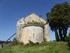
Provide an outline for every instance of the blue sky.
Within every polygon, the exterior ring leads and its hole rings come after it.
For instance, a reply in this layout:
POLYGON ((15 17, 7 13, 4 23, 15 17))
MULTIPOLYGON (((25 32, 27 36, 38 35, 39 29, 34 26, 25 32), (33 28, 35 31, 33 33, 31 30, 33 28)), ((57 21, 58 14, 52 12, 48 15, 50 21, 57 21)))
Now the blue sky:
MULTIPOLYGON (((46 18, 46 14, 48 11, 49 13, 51 9, 55 4, 64 2, 65 1, 70 2, 70 0, 0 0, 0 40, 5 40, 11 36, 12 34, 16 32, 16 23, 18 19, 27 15, 31 13, 36 13, 37 15, 41 15, 45 20, 46 18)), ((53 32, 50 30, 49 34, 50 32, 50 39, 53 40, 55 39, 54 32, 53 32)))

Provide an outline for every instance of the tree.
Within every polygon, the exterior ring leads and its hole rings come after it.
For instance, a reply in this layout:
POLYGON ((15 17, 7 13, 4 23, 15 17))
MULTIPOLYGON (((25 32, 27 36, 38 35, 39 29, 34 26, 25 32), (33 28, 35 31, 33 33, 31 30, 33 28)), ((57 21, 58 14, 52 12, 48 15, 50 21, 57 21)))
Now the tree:
POLYGON ((56 41, 57 41, 61 40, 59 38, 58 32, 56 30, 55 33, 56 41))
POLYGON ((70 31, 67 37, 67 41, 69 41, 70 43, 70 31))
POLYGON ((54 5, 52 9, 51 8, 51 12, 49 12, 45 15, 47 15, 47 20, 49 24, 49 26, 50 26, 52 31, 54 31, 54 32, 58 30, 59 31, 58 34, 59 32, 59 37, 61 41, 65 41, 66 39, 68 27, 70 26, 70 6, 68 2, 64 2, 64 3, 54 5))

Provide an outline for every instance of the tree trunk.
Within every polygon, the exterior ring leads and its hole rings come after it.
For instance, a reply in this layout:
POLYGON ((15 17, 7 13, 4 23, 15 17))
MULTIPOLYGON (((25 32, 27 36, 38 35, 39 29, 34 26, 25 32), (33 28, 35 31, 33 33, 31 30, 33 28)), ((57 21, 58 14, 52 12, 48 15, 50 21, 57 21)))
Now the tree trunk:
POLYGON ((62 30, 60 28, 59 31, 60 40, 63 41, 62 32, 62 30))
POLYGON ((56 41, 59 41, 60 40, 59 37, 57 30, 55 30, 55 33, 56 41))
POLYGON ((66 36, 67 32, 67 29, 64 29, 63 32, 63 36, 64 34, 63 40, 66 41, 67 34, 66 36))

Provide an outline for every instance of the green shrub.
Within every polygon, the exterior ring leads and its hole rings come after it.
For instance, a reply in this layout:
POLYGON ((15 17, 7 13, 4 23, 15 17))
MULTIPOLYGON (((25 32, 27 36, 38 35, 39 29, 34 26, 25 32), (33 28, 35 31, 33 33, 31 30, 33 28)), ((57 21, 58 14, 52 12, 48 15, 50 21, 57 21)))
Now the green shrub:
POLYGON ((31 42, 33 41, 29 41, 28 45, 27 43, 26 46, 32 46, 40 44, 38 42, 36 43, 31 42))
POLYGON ((70 51, 70 41, 68 41, 68 46, 70 51))
POLYGON ((35 45, 36 44, 31 41, 29 41, 30 46, 31 45, 35 45))
POLYGON ((68 45, 70 48, 70 42, 69 40, 68 45))
POLYGON ((69 33, 66 39, 68 41, 70 41, 70 33, 69 33))
POLYGON ((15 39, 17 38, 14 38, 12 44, 15 45, 20 44, 24 44, 22 43, 17 40, 15 39))
POLYGON ((69 49, 70 51, 70 33, 69 33, 67 38, 66 38, 68 42, 69 49))

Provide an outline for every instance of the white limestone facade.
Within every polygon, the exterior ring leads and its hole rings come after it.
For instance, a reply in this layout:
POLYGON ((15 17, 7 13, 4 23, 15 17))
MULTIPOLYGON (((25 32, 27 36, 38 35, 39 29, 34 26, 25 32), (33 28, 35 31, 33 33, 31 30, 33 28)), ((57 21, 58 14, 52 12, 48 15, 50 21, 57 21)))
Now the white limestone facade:
POLYGON ((46 21, 44 19, 37 15, 33 13, 31 14, 30 14, 27 16, 18 20, 17 22, 16 29, 16 39, 20 42, 24 43, 25 44, 29 43, 30 41, 34 43, 41 43, 45 41, 43 40, 48 41, 50 41, 49 31, 49 27, 47 23, 46 25, 46 21), (30 25, 32 26, 28 25, 30 26, 26 26, 28 22, 37 22, 40 23, 41 22, 45 25, 43 27, 39 26, 38 24, 38 26, 30 25))
POLYGON ((41 43, 44 41, 43 36, 44 32, 43 34, 43 28, 42 28, 38 26, 27 26, 29 27, 24 27, 22 30, 22 36, 21 34, 22 38, 21 36, 21 42, 23 42, 25 44, 29 43, 29 41, 33 42, 34 43, 38 43, 36 42, 41 43))

